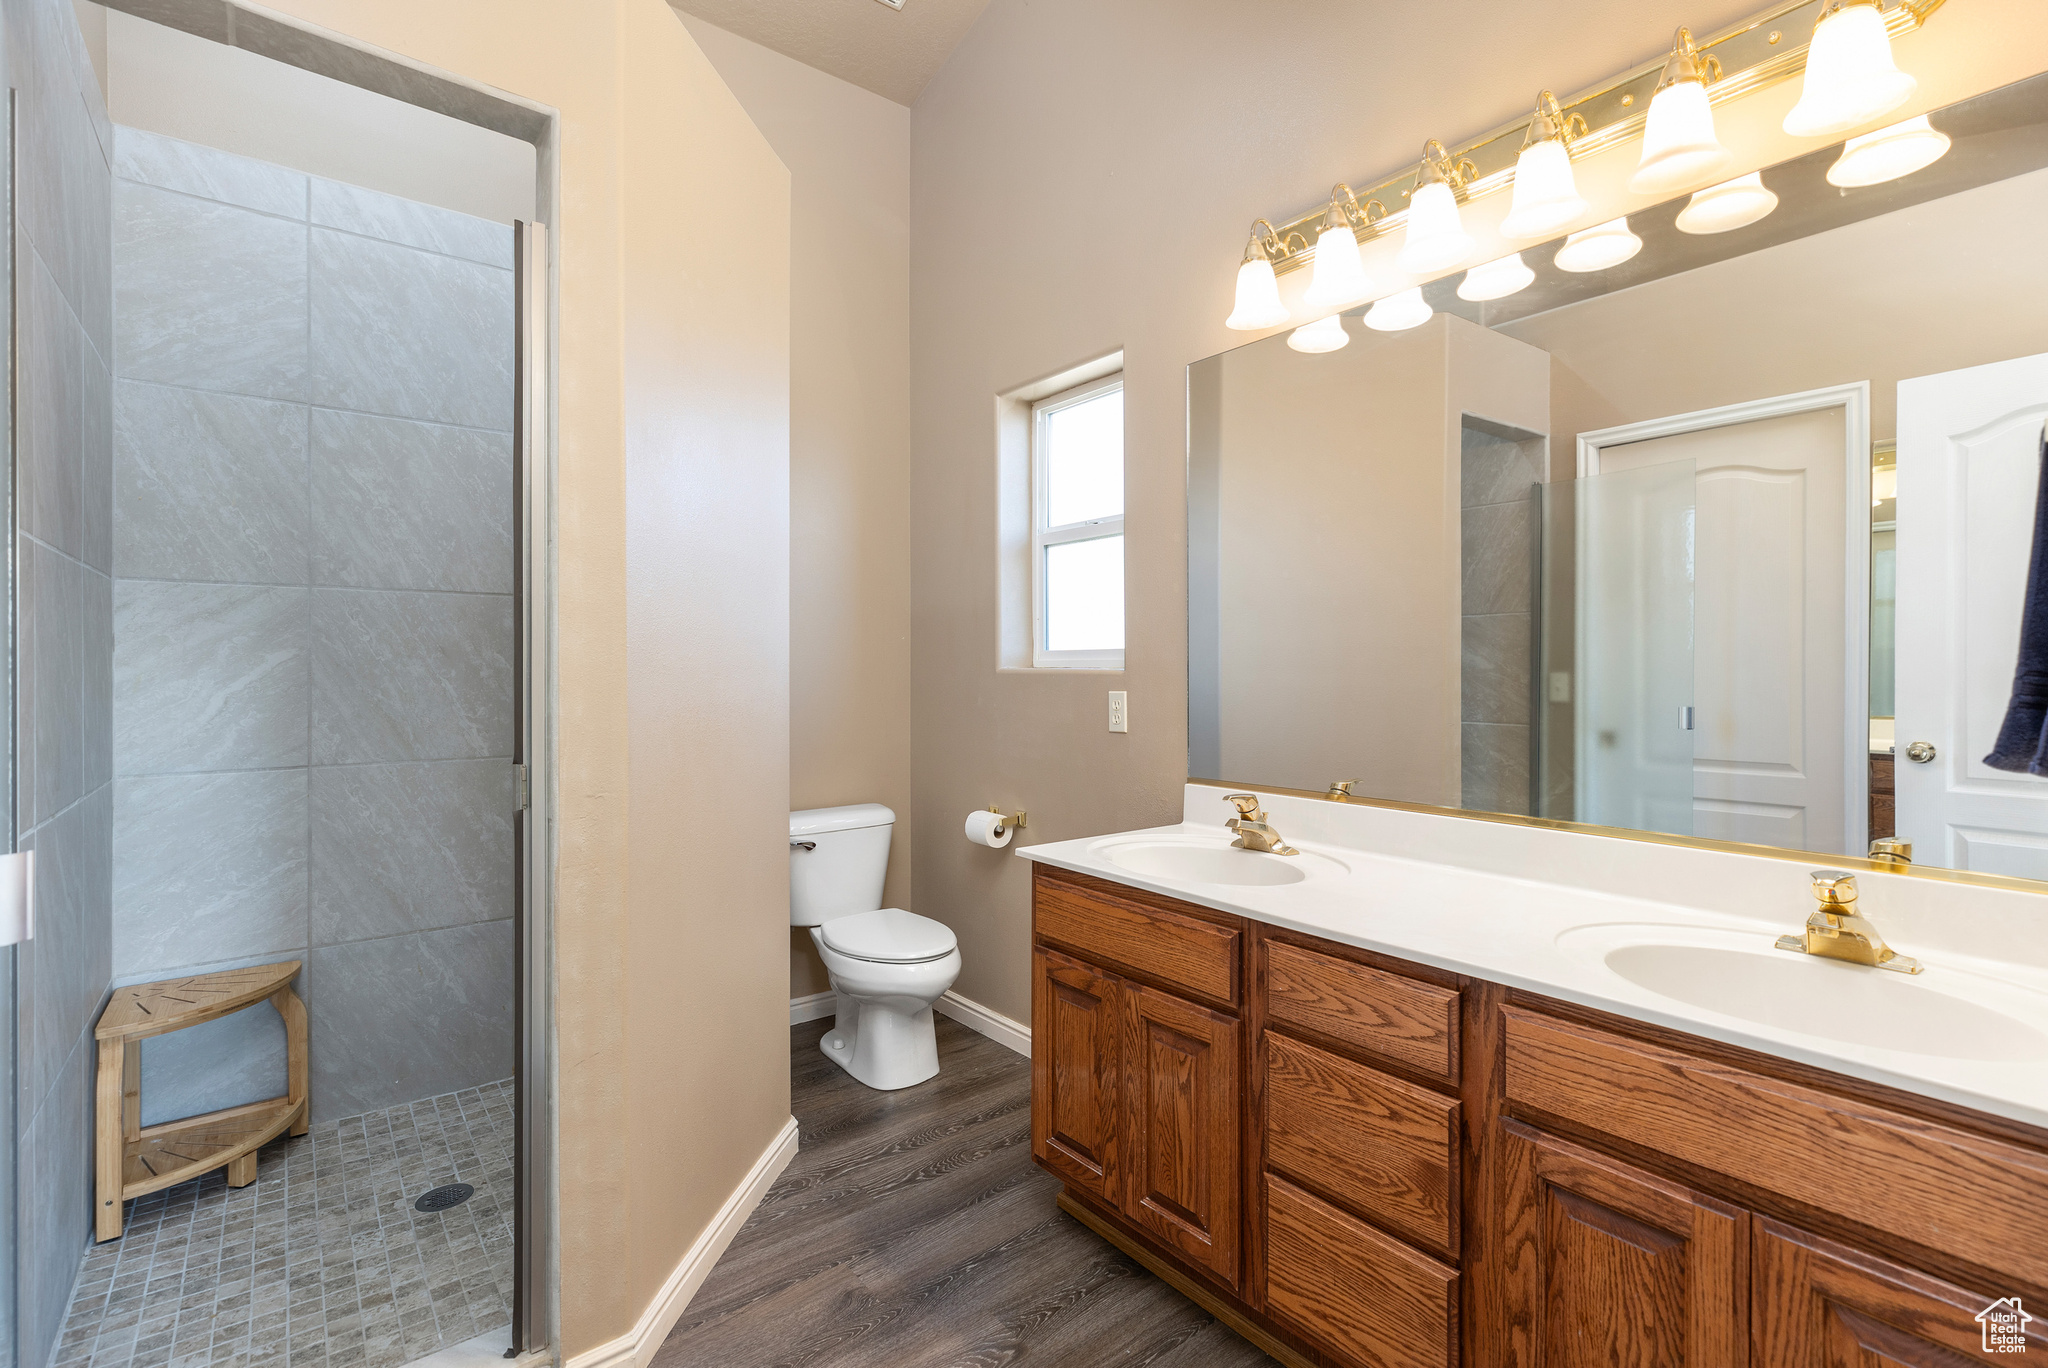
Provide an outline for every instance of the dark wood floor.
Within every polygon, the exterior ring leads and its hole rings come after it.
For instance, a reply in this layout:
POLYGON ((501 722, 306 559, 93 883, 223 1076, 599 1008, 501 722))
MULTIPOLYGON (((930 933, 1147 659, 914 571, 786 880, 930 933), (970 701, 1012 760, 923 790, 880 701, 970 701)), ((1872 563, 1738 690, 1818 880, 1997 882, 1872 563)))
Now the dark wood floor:
POLYGON ((941 1073, 926 1084, 892 1093, 874 1092, 853 1081, 816 1050, 829 1021, 792 1028, 792 1109, 800 1124, 800 1151, 725 1254, 654 1358, 654 1368, 984 1368, 1018 1363, 1068 1368, 1274 1368, 1269 1359, 1054 1206, 1058 1184, 1029 1160, 1029 1061, 947 1019, 938 1021, 941 1073))

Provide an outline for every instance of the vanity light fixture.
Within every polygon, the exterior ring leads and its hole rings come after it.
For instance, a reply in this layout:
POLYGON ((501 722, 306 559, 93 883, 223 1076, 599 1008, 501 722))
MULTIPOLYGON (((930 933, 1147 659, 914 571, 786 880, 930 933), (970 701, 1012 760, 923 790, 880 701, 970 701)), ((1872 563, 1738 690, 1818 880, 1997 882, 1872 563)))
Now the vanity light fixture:
POLYGON ((1427 275, 1459 265, 1472 253, 1474 241, 1463 229, 1457 197, 1470 166, 1454 163, 1436 139, 1427 141, 1420 161, 1416 183, 1410 193, 1405 240, 1396 260, 1399 269, 1411 275, 1427 275))
POLYGON ((1895 109, 1916 91, 1917 80, 1895 66, 1885 21, 1875 0, 1833 0, 1822 9, 1808 52, 1801 97, 1782 122, 1785 133, 1802 138, 1841 134, 1895 109))
POLYGON ((1519 252, 1469 269, 1457 290, 1458 297, 1471 302, 1480 302, 1504 298, 1521 290, 1534 281, 1534 271, 1523 262, 1519 252))
POLYGON ((1289 335, 1287 345, 1296 351, 1314 354, 1331 352, 1346 346, 1350 340, 1340 314, 1334 314, 1294 329, 1289 335))
POLYGON ((1552 91, 1541 91, 1514 169, 1512 208, 1500 225, 1501 234, 1511 239, 1527 240, 1545 238, 1586 214, 1589 205, 1577 191, 1569 151, 1570 140, 1587 129, 1583 114, 1564 115, 1552 91))
POLYGON ((1897 499, 1897 468, 1895 464, 1875 466, 1872 471, 1872 508, 1879 507, 1884 501, 1897 499))
POLYGON ((1755 223, 1769 215, 1778 205, 1778 196, 1761 182, 1761 173, 1751 173, 1695 193, 1686 207, 1677 216, 1675 225, 1680 231, 1698 235, 1726 232, 1755 223))
POLYGON ((1237 330, 1261 330, 1278 326, 1288 321, 1290 314, 1280 297, 1271 259, 1276 249, 1285 254, 1273 227, 1264 219, 1258 219, 1253 225, 1237 277, 1234 310, 1224 323, 1226 327, 1237 330))
POLYGON ((1375 302, 1363 319, 1365 326, 1379 332, 1397 332, 1420 326, 1433 316, 1434 310, 1423 298, 1420 287, 1413 287, 1375 302))
POLYGON ((1564 271, 1582 273, 1606 269, 1623 263, 1638 253, 1643 245, 1642 240, 1630 231, 1626 216, 1571 234, 1555 255, 1555 266, 1564 271))
POLYGON ((1631 193, 1668 195, 1719 175, 1733 158, 1717 137, 1705 85, 1719 72, 1718 61, 1700 56, 1688 29, 1678 28, 1672 51, 1665 64, 1646 117, 1641 161, 1627 184, 1631 193))
POLYGON ((1340 309, 1359 302, 1372 293, 1372 283, 1364 271, 1355 232, 1371 225, 1370 206, 1361 208, 1347 185, 1340 183, 1334 187, 1317 236, 1311 282, 1303 301, 1314 309, 1340 309))
POLYGON ((1848 140, 1841 155, 1825 174, 1829 183, 1846 189, 1880 184, 1920 170, 1942 157, 1950 148, 1950 138, 1932 126, 1924 115, 1848 140))

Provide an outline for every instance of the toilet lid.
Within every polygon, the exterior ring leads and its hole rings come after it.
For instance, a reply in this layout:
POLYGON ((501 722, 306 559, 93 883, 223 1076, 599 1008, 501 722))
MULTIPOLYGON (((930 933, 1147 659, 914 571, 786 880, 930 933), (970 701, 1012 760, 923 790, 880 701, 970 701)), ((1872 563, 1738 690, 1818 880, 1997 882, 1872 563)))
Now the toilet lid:
POLYGON ((894 908, 854 914, 829 920, 820 930, 825 944, 835 951, 862 960, 891 963, 917 962, 943 957, 957 948, 955 933, 945 924, 894 908))

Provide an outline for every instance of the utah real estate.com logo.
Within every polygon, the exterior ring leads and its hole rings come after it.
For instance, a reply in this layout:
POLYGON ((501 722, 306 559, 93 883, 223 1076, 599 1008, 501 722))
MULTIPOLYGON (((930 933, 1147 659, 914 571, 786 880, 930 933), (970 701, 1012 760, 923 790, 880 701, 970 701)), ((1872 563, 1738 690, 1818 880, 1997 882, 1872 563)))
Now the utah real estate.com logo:
POLYGON ((2024 1311, 2019 1297, 2013 1296, 1994 1301, 1974 1318, 1982 1327, 1982 1348, 1986 1354, 2017 1354, 2026 1352, 2026 1326, 2034 1318, 2024 1311))

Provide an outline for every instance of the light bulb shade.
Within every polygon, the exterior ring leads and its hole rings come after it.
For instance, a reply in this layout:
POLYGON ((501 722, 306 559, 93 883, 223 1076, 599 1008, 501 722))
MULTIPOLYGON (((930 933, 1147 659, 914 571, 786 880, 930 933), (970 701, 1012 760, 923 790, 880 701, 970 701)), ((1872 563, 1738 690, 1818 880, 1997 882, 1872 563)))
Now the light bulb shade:
POLYGON ((1313 259, 1312 280, 1303 298, 1305 303, 1314 309, 1340 309, 1365 299, 1372 291, 1371 283, 1364 270, 1355 235, 1349 227, 1326 226, 1319 234, 1313 259))
POLYGON ((1467 271, 1457 290, 1460 298, 1474 303, 1504 298, 1521 290, 1534 281, 1534 271, 1522 261, 1520 253, 1514 254, 1474 267, 1467 271))
POLYGON ((1224 323, 1226 327, 1238 330, 1259 330, 1277 326, 1288 321, 1289 312, 1280 299, 1275 272, 1269 260, 1261 256, 1243 262, 1238 272, 1234 310, 1224 323))
POLYGON ((1287 345, 1297 351, 1307 353, 1325 353, 1340 349, 1348 344, 1349 336, 1342 324, 1341 315, 1334 314, 1294 329, 1289 335, 1287 345))
POLYGON ((1362 319, 1367 327, 1379 332, 1395 332, 1414 328, 1426 322, 1433 316, 1434 310, 1423 298, 1420 287, 1413 287, 1376 302, 1362 319))
POLYGON ((1879 466, 1872 469, 1872 506, 1875 507, 1888 500, 1897 498, 1897 466, 1879 466))
POLYGON ((1520 240, 1540 239, 1557 232, 1586 213, 1589 204, 1578 194, 1568 151, 1559 140, 1547 140, 1527 147, 1519 154, 1513 184, 1513 198, 1510 211, 1499 227, 1505 237, 1520 240))
POLYGON ((1695 193, 1685 209, 1677 215, 1675 226, 1681 231, 1692 234, 1713 234, 1732 230, 1757 222, 1771 213, 1778 205, 1778 196, 1762 184, 1761 173, 1753 173, 1695 193))
POLYGON ((1732 155, 1718 142, 1712 112, 1704 86, 1697 80, 1683 80, 1661 89, 1653 96, 1646 120, 1642 157, 1628 184, 1629 191, 1640 194, 1670 194, 1713 178, 1726 170, 1732 155))
POLYGON ((1884 19, 1872 0, 1851 0, 1825 16, 1817 26, 1808 51, 1801 98, 1783 120, 1784 132, 1798 137, 1822 136, 1845 132, 1893 110, 1911 96, 1917 87, 1917 79, 1895 67, 1884 19))
POLYGON ((1629 230, 1626 216, 1570 235, 1556 255, 1555 264, 1560 270, 1581 273, 1605 269, 1621 264, 1636 255, 1643 246, 1642 240, 1629 230))
POLYGON ((1873 185, 1896 179, 1930 165, 1950 149, 1950 137, 1932 127, 1924 115, 1848 140, 1839 159, 1828 170, 1826 180, 1837 187, 1852 188, 1873 185))
POLYGON ((1470 255, 1475 244, 1463 228, 1455 194, 1447 183, 1434 182, 1418 187, 1410 197, 1404 245, 1397 257, 1397 264, 1402 271, 1412 275, 1430 274, 1456 266, 1470 255))

